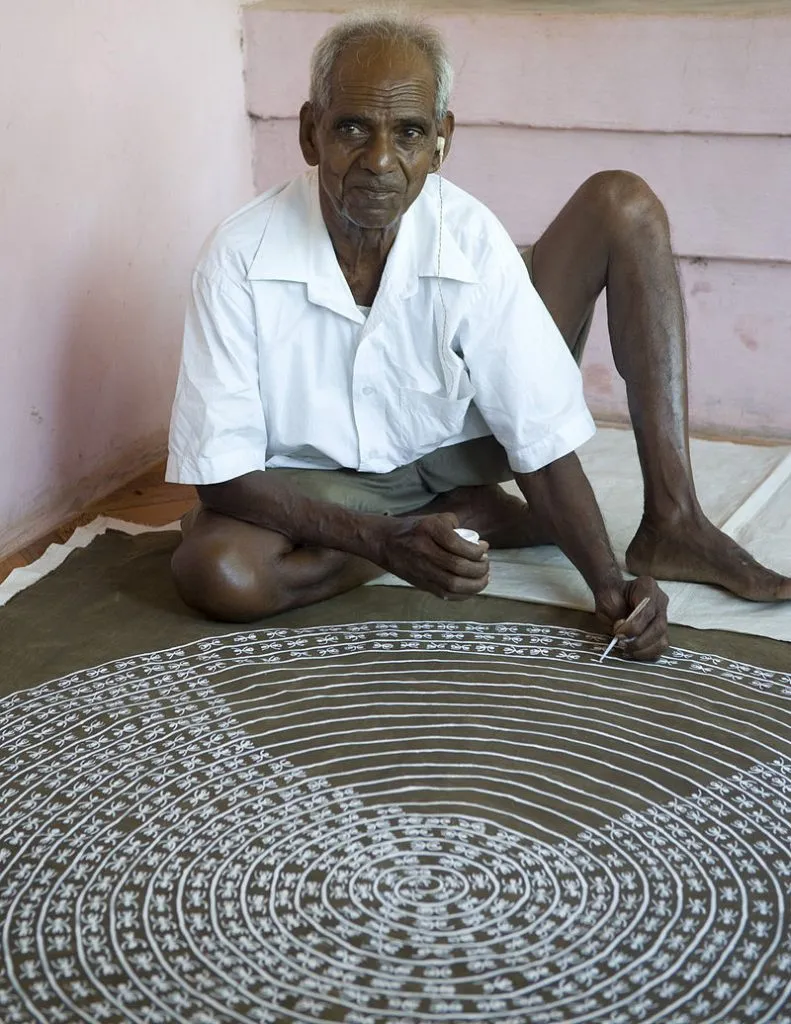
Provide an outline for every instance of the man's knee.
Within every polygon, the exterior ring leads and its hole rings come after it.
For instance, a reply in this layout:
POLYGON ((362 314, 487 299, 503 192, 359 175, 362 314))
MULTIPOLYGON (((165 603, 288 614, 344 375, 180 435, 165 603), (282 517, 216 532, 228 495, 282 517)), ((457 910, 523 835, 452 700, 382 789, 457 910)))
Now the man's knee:
POLYGON ((224 538, 197 536, 193 534, 183 541, 172 557, 171 565, 177 590, 186 604, 213 620, 232 622, 249 622, 263 618, 280 610, 280 603, 273 573, 265 573, 255 559, 246 558, 244 551, 224 538))
POLYGON ((620 170, 610 170, 596 173, 582 185, 610 230, 619 235, 650 231, 669 234, 668 218, 663 204, 643 178, 631 172, 620 170))

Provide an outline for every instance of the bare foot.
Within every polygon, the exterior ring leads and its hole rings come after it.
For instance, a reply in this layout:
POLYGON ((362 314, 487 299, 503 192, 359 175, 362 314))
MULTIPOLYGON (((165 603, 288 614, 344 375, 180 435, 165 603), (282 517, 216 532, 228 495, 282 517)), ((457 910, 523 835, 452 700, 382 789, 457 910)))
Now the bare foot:
POLYGON ((657 579, 704 583, 721 587, 745 599, 761 602, 791 600, 791 580, 762 566, 743 549, 701 515, 662 528, 644 518, 626 553, 626 566, 634 575, 649 575, 657 579))
POLYGON ((461 527, 475 530, 493 549, 527 547, 554 543, 548 532, 542 527, 521 498, 507 493, 497 484, 477 486, 461 487, 441 495, 422 509, 420 513, 433 514, 450 511, 457 515, 461 527))

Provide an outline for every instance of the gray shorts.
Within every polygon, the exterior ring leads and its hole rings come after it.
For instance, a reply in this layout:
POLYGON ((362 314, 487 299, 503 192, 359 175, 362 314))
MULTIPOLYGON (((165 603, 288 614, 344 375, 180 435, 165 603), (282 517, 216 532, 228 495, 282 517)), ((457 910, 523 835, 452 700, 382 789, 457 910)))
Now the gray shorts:
MULTIPOLYGON (((438 495, 462 486, 477 486, 505 482, 514 478, 504 450, 494 437, 487 436, 436 450, 412 463, 385 474, 363 473, 352 470, 269 469, 266 474, 277 475, 311 498, 336 504, 361 512, 391 515, 398 515, 416 511, 431 502, 438 495)), ((579 363, 590 328, 589 317, 571 348, 574 358, 579 363)), ((528 270, 532 276, 532 246, 520 251, 528 270)))
POLYGON ((354 511, 391 515, 400 515, 421 509, 439 495, 458 487, 500 483, 514 478, 504 449, 491 435, 438 449, 409 464, 386 473, 366 473, 348 469, 328 470, 293 469, 289 468, 271 469, 265 472, 287 481, 308 497, 341 505, 354 511))

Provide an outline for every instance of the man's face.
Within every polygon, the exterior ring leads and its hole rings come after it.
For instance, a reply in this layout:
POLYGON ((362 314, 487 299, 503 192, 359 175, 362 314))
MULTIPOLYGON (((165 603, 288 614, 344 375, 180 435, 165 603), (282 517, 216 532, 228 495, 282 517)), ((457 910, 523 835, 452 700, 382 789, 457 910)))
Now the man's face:
POLYGON ((306 103, 301 115, 301 143, 307 163, 319 167, 322 207, 336 222, 349 223, 364 229, 383 229, 397 223, 421 191, 428 173, 436 167, 435 81, 429 60, 415 47, 372 40, 350 46, 338 60, 333 72, 329 108, 318 112, 306 103))

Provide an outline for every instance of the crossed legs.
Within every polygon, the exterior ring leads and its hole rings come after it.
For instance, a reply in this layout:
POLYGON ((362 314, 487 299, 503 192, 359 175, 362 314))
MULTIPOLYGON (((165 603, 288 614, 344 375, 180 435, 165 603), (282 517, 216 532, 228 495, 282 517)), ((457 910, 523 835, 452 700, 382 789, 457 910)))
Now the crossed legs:
POLYGON ((629 408, 644 481, 644 516, 627 553, 627 566, 633 574, 719 585, 742 597, 760 601, 791 599, 791 580, 759 565, 748 553, 714 527, 704 515, 695 492, 688 444, 687 359, 684 312, 666 215, 661 203, 642 179, 626 172, 612 171, 594 175, 576 193, 533 248, 533 277, 536 288, 570 345, 604 289, 614 362, 626 385, 629 408))
MULTIPOLYGON (((183 539, 171 559, 175 584, 184 602, 214 620, 234 622, 255 621, 290 609, 323 601, 354 588, 382 574, 383 570, 371 562, 336 550, 295 546, 283 535, 203 508, 194 516, 187 516, 183 539)), ((441 495, 412 514, 423 515, 452 512, 461 526, 476 530, 494 547, 517 547, 549 542, 526 513, 524 503, 495 485, 461 487, 441 495)))
POLYGON ((358 586, 381 574, 382 570, 371 563, 339 551, 295 546, 283 535, 203 508, 189 525, 171 563, 176 586, 185 603, 216 621, 245 622, 261 619, 289 609, 319 602, 358 586))

